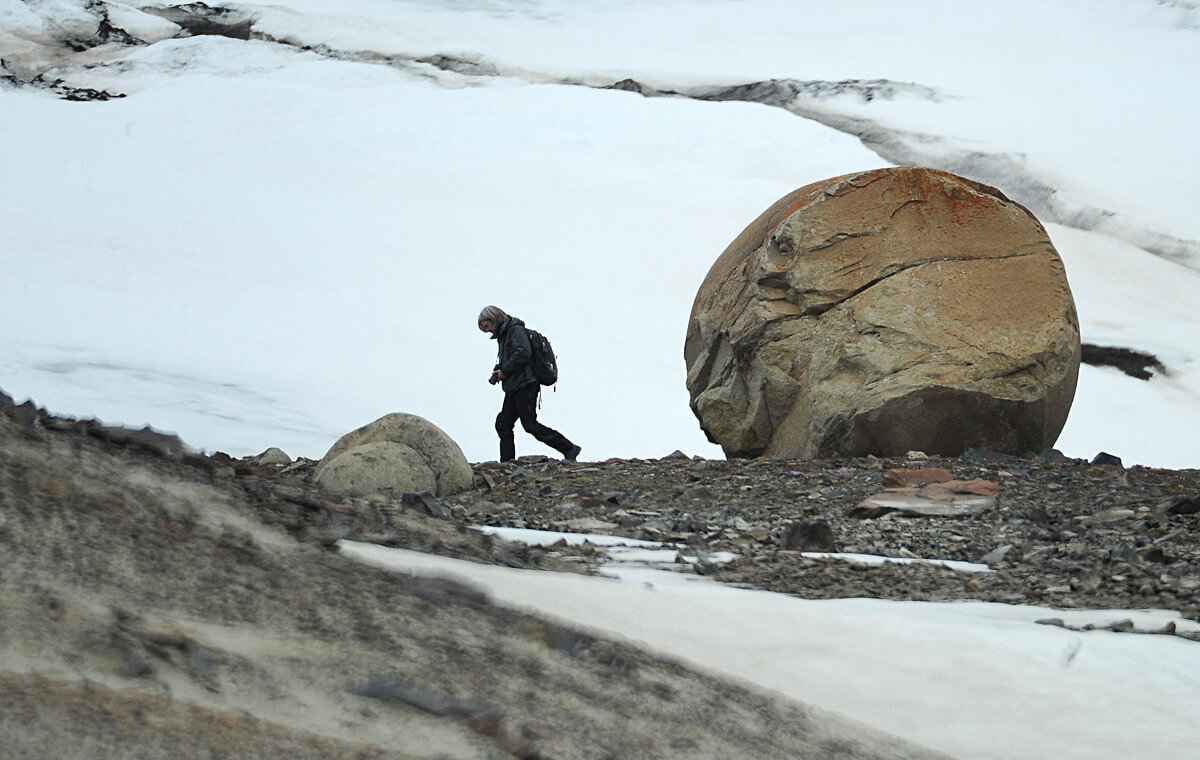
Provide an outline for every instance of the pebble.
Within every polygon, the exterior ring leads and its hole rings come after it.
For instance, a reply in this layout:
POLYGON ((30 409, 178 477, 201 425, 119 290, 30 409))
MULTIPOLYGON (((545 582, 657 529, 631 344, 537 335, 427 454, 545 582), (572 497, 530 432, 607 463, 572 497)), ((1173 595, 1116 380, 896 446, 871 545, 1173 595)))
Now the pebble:
POLYGON ((1007 544, 998 547, 981 558, 980 563, 991 566, 997 564, 1003 560, 1010 551, 1014 548, 1013 544, 1007 544))
POLYGON ((832 552, 837 551, 832 529, 829 523, 823 520, 797 522, 787 527, 780 542, 782 548, 786 550, 817 552, 832 552))

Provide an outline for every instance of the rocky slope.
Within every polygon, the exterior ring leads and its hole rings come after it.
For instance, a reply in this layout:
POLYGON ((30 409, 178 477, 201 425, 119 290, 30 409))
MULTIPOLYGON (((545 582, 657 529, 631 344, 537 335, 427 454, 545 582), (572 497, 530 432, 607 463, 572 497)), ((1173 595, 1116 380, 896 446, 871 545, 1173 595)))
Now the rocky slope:
MULTIPOLYGON (((259 758, 665 758, 932 758, 938 756, 818 711, 735 686, 607 640, 494 605, 480 593, 449 582, 395 576, 361 566, 329 550, 342 535, 485 561, 533 567, 577 566, 544 552, 515 550, 469 531, 459 518, 468 508, 419 498, 402 501, 335 500, 305 481, 309 462, 288 468, 191 453, 172 437, 56 418, 0 397, 0 758, 259 758)), ((581 473, 545 467, 540 478, 563 477, 562 488, 578 489, 581 473)), ((502 479, 516 484, 523 477, 513 469, 502 479)))

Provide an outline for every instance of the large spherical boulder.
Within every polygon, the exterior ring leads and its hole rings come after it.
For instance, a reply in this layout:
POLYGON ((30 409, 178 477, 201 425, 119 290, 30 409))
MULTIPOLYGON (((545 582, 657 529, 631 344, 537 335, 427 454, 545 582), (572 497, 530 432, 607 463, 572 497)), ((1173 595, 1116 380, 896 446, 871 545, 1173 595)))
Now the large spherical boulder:
POLYGON ((707 435, 731 457, 795 458, 902 454, 910 449, 955 456, 968 446, 1018 454, 1051 447, 1064 425, 1074 395, 1080 358, 1078 321, 1063 266, 1042 225, 1029 212, 994 189, 938 170, 898 167, 844 176, 806 186, 781 199, 747 227, 717 260, 699 289, 689 321, 685 350, 691 405, 707 435))
POLYGON ((446 496, 469 489, 473 484, 473 471, 458 445, 442 430, 427 420, 416 415, 392 413, 344 436, 335 443, 317 466, 314 480, 333 491, 355 495, 381 494, 387 496, 398 496, 404 493, 431 492, 438 496, 446 496))

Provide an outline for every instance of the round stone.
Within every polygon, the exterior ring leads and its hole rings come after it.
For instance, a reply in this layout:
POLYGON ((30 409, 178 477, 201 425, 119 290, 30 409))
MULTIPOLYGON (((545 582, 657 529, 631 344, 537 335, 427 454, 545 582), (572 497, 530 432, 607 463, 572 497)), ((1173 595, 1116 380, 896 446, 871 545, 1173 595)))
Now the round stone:
POLYGON ((1021 455, 1050 448, 1063 427, 1074 395, 1080 358, 1078 320, 1064 268, 1044 228, 1030 212, 995 189, 944 172, 922 168, 893 168, 848 175, 806 186, 784 197, 755 220, 718 258, 699 289, 689 321, 685 350, 691 405, 707 435, 731 457, 799 458, 868 455, 893 456, 916 450, 937 455, 956 455, 968 447, 1021 455))

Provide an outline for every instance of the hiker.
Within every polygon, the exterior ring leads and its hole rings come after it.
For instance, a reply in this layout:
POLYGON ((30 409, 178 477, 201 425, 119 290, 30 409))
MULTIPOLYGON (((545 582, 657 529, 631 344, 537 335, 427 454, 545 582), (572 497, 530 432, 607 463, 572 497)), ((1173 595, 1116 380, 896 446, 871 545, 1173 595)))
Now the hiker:
POLYGON ((511 316, 496 306, 486 306, 478 316, 478 327, 498 341, 498 362, 489 380, 491 384, 500 383, 505 394, 502 408, 496 419, 495 427, 500 439, 500 462, 515 460, 514 424, 519 418, 524 429, 541 442, 560 452, 566 460, 575 461, 582 449, 560 433, 539 422, 537 418, 537 405, 541 383, 535 374, 532 362, 534 357, 529 335, 522 320, 511 316))

